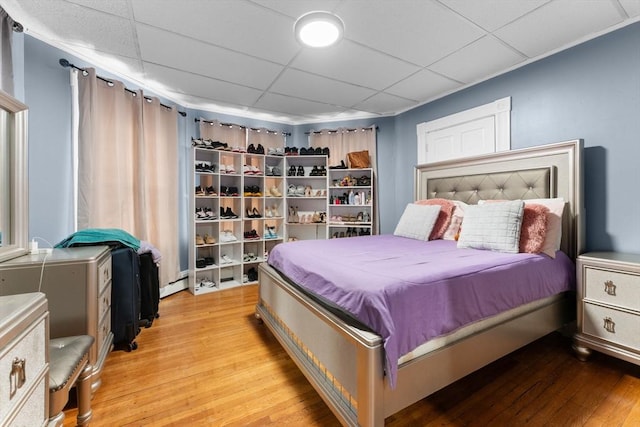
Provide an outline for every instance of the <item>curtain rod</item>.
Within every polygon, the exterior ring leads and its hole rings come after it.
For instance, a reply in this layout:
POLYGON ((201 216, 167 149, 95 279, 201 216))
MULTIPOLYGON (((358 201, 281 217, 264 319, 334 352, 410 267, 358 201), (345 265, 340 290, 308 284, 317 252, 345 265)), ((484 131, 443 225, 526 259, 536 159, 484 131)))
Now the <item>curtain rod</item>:
MULTIPOLYGON (((201 122, 208 123, 212 125, 217 123, 222 126, 236 127, 244 129, 248 129, 259 132, 262 128, 248 128, 248 127, 232 123, 223 123, 215 121, 203 119, 201 118, 195 118, 194 121, 197 122, 201 122)), ((292 134, 287 132, 281 131, 275 131, 267 129, 264 129, 268 132, 276 133, 280 133, 286 136, 290 136, 292 134)))
MULTIPOLYGON (((86 77, 87 73, 87 70, 76 66, 62 57, 59 61, 60 65, 65 68, 69 67, 77 70, 82 72, 86 77)), ((113 81, 97 75, 96 76, 98 79, 106 83, 110 86, 114 85, 113 81)), ((132 90, 125 87, 124 90, 136 96, 137 96, 137 92, 132 90)), ((187 112, 177 111, 179 115, 185 117, 187 112)), ((172 109, 172 107, 164 104, 160 103, 160 105, 168 109, 172 109)), ((151 98, 144 96, 142 97, 146 100, 149 101, 153 100, 151 98)))
POLYGON ((377 125, 373 125, 369 127, 357 128, 346 128, 330 130, 309 131, 305 132, 306 135, 315 134, 320 134, 324 131, 324 132, 333 133, 337 133, 341 131, 352 132, 354 132, 360 130, 364 131, 371 130, 376 130, 378 129, 377 125))

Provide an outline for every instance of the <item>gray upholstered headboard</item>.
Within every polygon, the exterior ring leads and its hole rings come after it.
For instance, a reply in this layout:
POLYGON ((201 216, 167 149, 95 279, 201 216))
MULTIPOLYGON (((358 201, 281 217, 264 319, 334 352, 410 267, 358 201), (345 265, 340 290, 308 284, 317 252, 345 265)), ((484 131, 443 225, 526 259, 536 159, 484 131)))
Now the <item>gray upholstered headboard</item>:
POLYGON ((415 178, 415 199, 439 198, 459 200, 472 205, 483 199, 501 199, 506 200, 558 197, 563 197, 566 203, 563 221, 563 237, 561 247, 570 257, 575 258, 583 249, 583 218, 584 214, 582 190, 582 140, 565 142, 468 158, 417 166, 415 178))

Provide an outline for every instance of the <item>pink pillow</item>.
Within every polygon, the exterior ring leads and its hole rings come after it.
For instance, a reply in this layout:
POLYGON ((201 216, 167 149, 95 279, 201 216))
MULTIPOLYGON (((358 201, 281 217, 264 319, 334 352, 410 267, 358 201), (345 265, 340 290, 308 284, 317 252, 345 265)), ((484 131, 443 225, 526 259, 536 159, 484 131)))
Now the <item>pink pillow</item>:
POLYGON ((452 201, 435 197, 434 199, 427 199, 416 201, 415 204, 422 205, 440 205, 440 211, 438 217, 429 237, 429 240, 443 239, 442 238, 449 226, 455 205, 452 201))
POLYGON ((547 217, 549 210, 547 207, 539 204, 525 204, 522 222, 519 246, 519 251, 527 253, 541 253, 545 240, 547 229, 547 217))

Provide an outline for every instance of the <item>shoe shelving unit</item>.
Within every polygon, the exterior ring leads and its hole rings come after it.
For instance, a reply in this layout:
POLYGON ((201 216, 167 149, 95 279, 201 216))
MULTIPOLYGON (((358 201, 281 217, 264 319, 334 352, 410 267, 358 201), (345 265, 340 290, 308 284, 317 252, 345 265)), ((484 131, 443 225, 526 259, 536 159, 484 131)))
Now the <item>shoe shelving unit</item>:
POLYGON ((328 181, 327 155, 290 155, 285 157, 285 163, 283 172, 286 176, 285 185, 285 197, 286 216, 285 241, 323 239, 327 238, 328 181))
POLYGON ((257 283, 257 267, 273 247, 285 239, 285 156, 280 156, 230 151, 194 146, 192 150, 193 180, 191 184, 190 211, 193 216, 189 256, 189 289, 194 295, 198 295, 245 284, 257 283))
POLYGON ((374 234, 374 190, 373 185, 374 179, 373 169, 328 169, 328 211, 327 215, 328 229, 328 238, 334 238, 349 237, 374 234))

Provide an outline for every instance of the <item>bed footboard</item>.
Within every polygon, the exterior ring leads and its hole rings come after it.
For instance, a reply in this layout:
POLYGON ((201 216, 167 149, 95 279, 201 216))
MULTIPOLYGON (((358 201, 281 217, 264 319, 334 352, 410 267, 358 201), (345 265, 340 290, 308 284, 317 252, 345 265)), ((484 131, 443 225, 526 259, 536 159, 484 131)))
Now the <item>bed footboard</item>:
POLYGON ((264 322, 340 421, 345 425, 356 426, 384 426, 383 394, 384 387, 382 342, 379 336, 353 328, 307 299, 297 290, 282 279, 276 271, 266 264, 261 264, 259 268, 259 299, 256 309, 256 316, 264 322))

